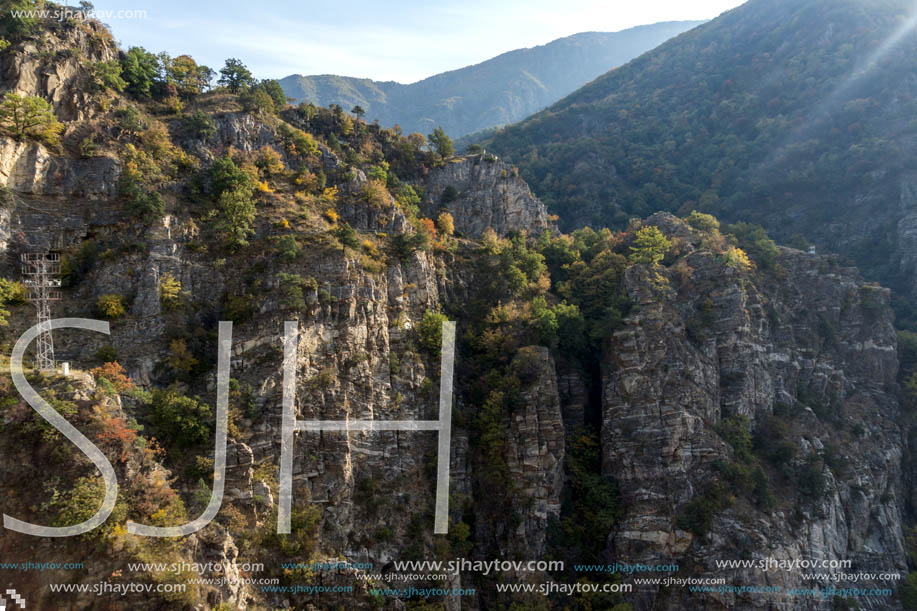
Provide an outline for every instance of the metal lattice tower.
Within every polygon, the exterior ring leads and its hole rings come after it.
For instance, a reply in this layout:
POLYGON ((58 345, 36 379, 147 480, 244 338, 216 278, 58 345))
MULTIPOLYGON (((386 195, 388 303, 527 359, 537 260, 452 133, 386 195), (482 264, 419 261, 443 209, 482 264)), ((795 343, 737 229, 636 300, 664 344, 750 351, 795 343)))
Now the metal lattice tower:
POLYGON ((60 290, 61 285, 60 274, 60 253, 25 253, 21 255, 22 269, 22 274, 25 278, 24 283, 29 289, 29 299, 37 307, 39 329, 36 364, 39 371, 55 371, 54 351, 50 323, 51 319, 50 302, 60 300, 61 296, 60 290))

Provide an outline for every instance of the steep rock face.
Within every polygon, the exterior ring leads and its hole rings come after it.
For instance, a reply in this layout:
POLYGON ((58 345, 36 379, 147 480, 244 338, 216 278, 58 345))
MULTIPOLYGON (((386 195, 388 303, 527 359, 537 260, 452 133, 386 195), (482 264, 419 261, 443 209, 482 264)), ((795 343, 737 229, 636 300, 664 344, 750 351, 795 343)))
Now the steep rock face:
POLYGON ((560 498, 563 487, 564 428, 554 362, 548 349, 543 347, 527 347, 520 350, 514 360, 515 367, 523 370, 526 389, 522 395, 523 406, 519 413, 511 414, 508 426, 507 465, 520 494, 514 498, 514 514, 519 517, 520 523, 513 538, 514 552, 521 556, 527 553, 540 557, 544 554, 548 517, 557 517, 560 512, 560 498))
POLYGON ((100 23, 81 19, 74 28, 51 29, 41 41, 27 40, 0 56, 0 81, 3 85, 3 90, 23 95, 40 96, 50 101, 58 118, 65 121, 89 119, 98 109, 92 102, 92 80, 88 69, 94 62, 117 60, 117 50, 108 31, 100 23))
MULTIPOLYGON (((889 291, 865 284, 854 270, 836 267, 824 258, 783 249, 775 277, 753 284, 708 252, 699 249, 686 256, 687 270, 668 276, 668 286, 653 288, 654 282, 638 268, 629 269, 625 287, 637 306, 608 344, 603 365, 603 472, 618 479, 627 513, 609 540, 610 556, 655 564, 667 561, 693 568, 693 573, 713 577, 726 576, 731 585, 771 585, 806 588, 799 572, 724 571, 715 566, 714 559, 765 558, 814 560, 853 559, 858 571, 905 571, 901 513, 904 501, 900 467, 904 441, 896 421, 899 409, 891 389, 897 372, 896 339, 888 306, 889 291), (742 499, 718 514, 706 539, 687 531, 678 518, 691 498, 706 492, 724 464, 736 460, 733 450, 717 433, 724 419, 745 416, 756 435, 773 425, 767 417, 777 410, 790 421, 785 440, 795 449, 770 471, 780 501, 772 509, 763 511, 742 499), (825 484, 807 499, 776 473, 779 468, 802 469, 808 460, 825 484)), ((763 600, 732 594, 686 595, 687 589, 664 598, 654 589, 637 592, 637 608, 694 609, 762 605, 763 600)), ((776 598, 781 609, 830 608, 830 602, 784 596, 776 598)), ((649 219, 671 236, 688 231, 684 224, 662 213, 649 219)), ((866 596, 858 601, 863 609, 889 608, 890 599, 866 596)))
POLYGON ((116 159, 104 156, 75 160, 66 159, 51 154, 43 145, 33 142, 20 142, 0 136, 0 184, 20 193, 37 195, 86 197, 92 199, 111 197, 116 193, 117 179, 120 173, 120 162, 116 159))
POLYGON ((525 230, 534 236, 553 226, 543 205, 511 166, 496 160, 491 161, 481 155, 449 162, 430 172, 425 184, 426 194, 422 207, 426 214, 435 218, 441 209, 448 211, 454 218, 456 231, 468 237, 479 237, 488 226, 502 236, 512 230, 525 230))

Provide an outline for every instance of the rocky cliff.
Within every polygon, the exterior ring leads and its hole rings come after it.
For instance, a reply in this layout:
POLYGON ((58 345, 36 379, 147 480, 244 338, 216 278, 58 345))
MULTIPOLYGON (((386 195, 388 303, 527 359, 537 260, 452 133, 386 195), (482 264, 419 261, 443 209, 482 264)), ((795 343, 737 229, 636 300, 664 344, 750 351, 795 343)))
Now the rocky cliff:
POLYGON ((423 211, 430 216, 435 216, 437 210, 446 210, 454 216, 456 232, 472 238, 480 238, 485 228, 490 228, 501 234, 524 230, 533 235, 537 235, 552 226, 544 206, 532 193, 524 181, 519 178, 516 169, 487 155, 478 155, 473 157, 456 160, 435 171, 427 178, 423 211))
MULTIPOLYGON (((671 276, 664 300, 635 269, 624 284, 638 308, 608 342, 603 364, 603 470, 617 478, 628 510, 608 542, 611 555, 649 563, 665 558, 699 576, 726 577, 735 585, 764 585, 794 588, 839 586, 825 579, 805 582, 799 572, 776 572, 765 579, 755 570, 722 571, 714 562, 721 559, 852 560, 859 572, 905 571, 903 550, 901 458, 905 450, 894 387, 897 370, 896 337, 888 309, 889 291, 864 283, 855 270, 838 266, 827 258, 782 249, 776 273, 753 283, 701 246, 684 255, 682 273, 671 276), (754 452, 774 484, 774 504, 742 498, 741 485, 724 465, 742 463, 749 448, 737 444, 731 425, 740 422, 754 437, 754 452), (699 509, 691 501, 705 494, 714 505, 718 494, 727 496, 704 537, 687 531, 678 513, 699 509), (802 474, 819 483, 813 488, 802 474), (710 492, 722 480, 723 488, 710 492)), ((759 595, 713 594, 696 598, 647 591, 641 595, 659 608, 751 608, 761 604, 759 595)), ((693 242, 690 229, 667 214, 650 218, 668 233, 693 242)), ((771 597, 776 608, 820 608, 828 602, 802 601, 785 595, 771 597)), ((890 598, 868 597, 858 601, 861 608, 878 609, 894 605, 890 598)))

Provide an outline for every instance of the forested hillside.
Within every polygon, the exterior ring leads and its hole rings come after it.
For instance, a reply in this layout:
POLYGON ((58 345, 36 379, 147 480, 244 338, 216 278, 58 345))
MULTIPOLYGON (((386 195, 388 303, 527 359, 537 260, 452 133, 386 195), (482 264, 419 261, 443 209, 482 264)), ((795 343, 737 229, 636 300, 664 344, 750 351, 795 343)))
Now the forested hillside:
MULTIPOLYGON (((695 208, 732 219, 761 223, 779 240, 804 246, 804 238, 860 264, 869 277, 891 284, 904 295, 913 292, 917 241, 917 77, 917 36, 911 3, 903 0, 754 0, 659 47, 619 69, 610 72, 539 114, 502 132, 483 144, 518 165, 522 175, 568 228, 589 224, 624 225, 628 218, 660 210, 687 212, 695 208)), ((914 319, 903 305, 898 312, 914 319)))

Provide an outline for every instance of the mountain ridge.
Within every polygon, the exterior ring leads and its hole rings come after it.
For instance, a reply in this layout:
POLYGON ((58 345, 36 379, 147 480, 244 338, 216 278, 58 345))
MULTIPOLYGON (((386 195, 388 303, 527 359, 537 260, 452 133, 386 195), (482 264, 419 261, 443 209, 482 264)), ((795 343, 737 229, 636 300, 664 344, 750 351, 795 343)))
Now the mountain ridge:
POLYGON ((313 75, 291 75, 279 81, 286 95, 298 101, 307 100, 321 106, 337 104, 348 110, 355 105, 363 107, 369 120, 377 119, 385 126, 399 124, 406 133, 417 131, 427 133, 441 124, 449 135, 456 137, 518 120, 547 106, 608 70, 703 22, 687 21, 651 24, 614 32, 582 32, 541 45, 509 51, 479 63, 443 72, 409 84, 329 74, 313 75))

